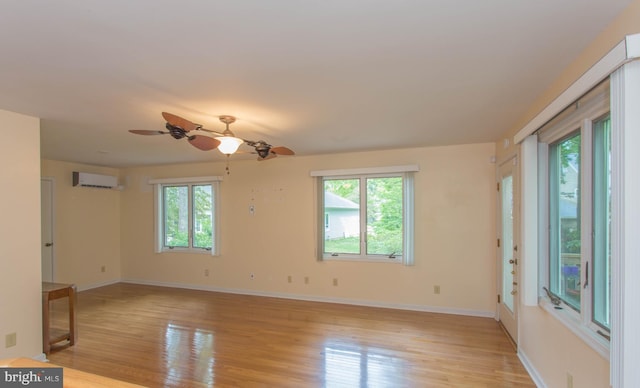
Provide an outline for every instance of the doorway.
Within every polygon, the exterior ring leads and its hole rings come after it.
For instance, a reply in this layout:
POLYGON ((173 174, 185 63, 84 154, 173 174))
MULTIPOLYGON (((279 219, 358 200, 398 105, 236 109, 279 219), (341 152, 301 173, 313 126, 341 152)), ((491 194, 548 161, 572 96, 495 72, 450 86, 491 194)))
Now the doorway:
POLYGON ((55 278, 55 271, 53 229, 53 208, 54 182, 53 178, 41 178, 41 262, 42 282, 54 282, 55 278))
POLYGON ((519 271, 518 267, 519 215, 519 205, 518 160, 515 155, 499 165, 498 170, 498 234, 498 316, 500 322, 517 347, 518 331, 518 295, 519 271))

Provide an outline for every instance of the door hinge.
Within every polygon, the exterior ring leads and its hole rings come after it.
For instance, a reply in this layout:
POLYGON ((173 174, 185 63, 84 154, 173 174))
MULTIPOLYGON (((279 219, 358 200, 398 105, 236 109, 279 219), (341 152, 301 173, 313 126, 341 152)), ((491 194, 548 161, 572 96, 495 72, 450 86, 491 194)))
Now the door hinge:
POLYGON ((500 191, 500 182, 497 182, 496 190, 499 191, 500 191))
POLYGON ((500 247, 500 238, 498 238, 497 241, 497 247, 500 247))
POLYGON ((501 303, 501 299, 500 294, 497 294, 497 302, 500 303, 501 303))

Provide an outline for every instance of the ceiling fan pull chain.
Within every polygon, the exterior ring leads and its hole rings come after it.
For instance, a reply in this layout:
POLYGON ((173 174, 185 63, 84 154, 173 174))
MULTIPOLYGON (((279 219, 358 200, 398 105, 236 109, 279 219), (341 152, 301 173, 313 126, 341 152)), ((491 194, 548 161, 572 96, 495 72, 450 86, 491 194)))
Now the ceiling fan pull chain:
POLYGON ((226 168, 225 168, 227 175, 230 175, 229 162, 229 156, 231 155, 227 154, 226 157, 226 168))

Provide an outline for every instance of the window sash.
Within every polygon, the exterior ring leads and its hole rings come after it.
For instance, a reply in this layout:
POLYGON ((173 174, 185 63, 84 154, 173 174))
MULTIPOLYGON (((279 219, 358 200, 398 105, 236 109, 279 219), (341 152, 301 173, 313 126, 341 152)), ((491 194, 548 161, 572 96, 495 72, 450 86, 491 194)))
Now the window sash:
POLYGON ((579 131, 549 145, 549 242, 549 284, 551 292, 560 298, 569 306, 577 311, 581 310, 581 300, 582 270, 583 266, 581 244, 581 220, 580 213, 581 205, 580 182, 581 173, 580 164, 580 152, 581 140, 579 131), (573 177, 572 170, 576 170, 573 177))
MULTIPOLYGON (((357 206, 357 223, 355 213, 351 221, 343 214, 341 225, 346 228, 351 227, 351 230, 342 230, 343 240, 350 238, 357 238, 357 244, 338 246, 333 250, 328 247, 328 242, 339 239, 337 235, 330 236, 331 230, 325 232, 323 238, 323 256, 359 258, 384 259, 402 258, 402 233, 397 249, 388 249, 384 252, 380 250, 380 246, 385 244, 376 237, 373 224, 379 213, 378 204, 373 200, 377 197, 372 194, 376 182, 399 178, 402 185, 402 176, 394 175, 373 175, 371 176, 347 177, 323 177, 323 205, 325 214, 327 214, 327 193, 338 195, 328 190, 328 183, 335 182, 343 186, 351 186, 352 196, 349 200, 357 206), (327 237, 334 237, 333 239, 327 237)), ((401 210, 403 206, 402 193, 399 199, 401 210)), ((353 213, 356 209, 351 208, 353 213)), ((400 213, 402 218, 402 209, 400 213)))
MULTIPOLYGON (((366 260, 403 263, 407 265, 413 265, 413 174, 409 172, 354 175, 338 174, 334 176, 319 176, 312 172, 312 176, 318 176, 318 212, 319 216, 318 239, 318 260, 366 260), (331 226, 337 223, 327 219, 327 209, 325 209, 325 182, 332 181, 349 181, 358 182, 359 191, 357 195, 359 207, 357 236, 359 249, 346 252, 332 252, 326 246, 326 237, 331 235, 332 231, 327 231, 326 226, 331 226), (400 238, 395 234, 393 249, 386 249, 382 252, 374 247, 375 239, 372 240, 371 225, 369 218, 373 217, 369 209, 371 205, 367 206, 367 186, 379 179, 383 182, 386 178, 395 179, 400 179, 401 189, 400 210, 394 209, 395 213, 400 212, 402 220, 400 228, 400 238)), ((416 166, 411 167, 417 171, 416 166)))
POLYGON ((592 311, 592 322, 600 327, 609 331, 611 327, 611 124, 610 117, 608 116, 594 122, 593 130, 593 202, 592 206, 593 218, 593 275, 592 282, 593 286, 592 311))
MULTIPOLYGON (((576 329, 589 331, 596 340, 589 343, 599 343, 604 337, 595 332, 610 332, 605 317, 609 315, 609 303, 611 284, 607 283, 610 271, 602 274, 602 268, 610 265, 605 261, 605 265, 597 266, 597 249, 602 249, 596 241, 601 234, 597 229, 601 227, 603 217, 598 215, 595 206, 602 194, 598 192, 601 179, 597 170, 603 168, 596 149, 601 141, 598 134, 598 126, 609 118, 609 80, 596 87, 578 102, 568 108, 539 131, 538 136, 540 147, 539 155, 540 181, 538 185, 540 190, 542 211, 540 215, 540 223, 546 226, 546 230, 540 234, 540 252, 545 253, 546 259, 542 261, 541 273, 547 275, 541 278, 544 282, 539 289, 546 285, 552 293, 562 299, 566 308, 562 314, 568 318, 567 322, 574 322, 576 329), (559 247, 562 243, 560 222, 558 216, 562 211, 559 200, 560 188, 560 172, 562 161, 559 144, 577 134, 581 137, 579 175, 577 186, 577 199, 578 208, 576 214, 580 227, 579 267, 575 273, 568 271, 562 272, 562 257, 559 247), (579 280, 579 298, 569 299, 564 286, 568 274, 575 275, 579 280), (599 289, 602 294, 601 298, 596 295, 599 289)), ((610 190, 607 195, 610 199, 610 190)))
POLYGON ((190 209, 188 197, 189 191, 189 186, 185 185, 163 185, 162 187, 163 241, 163 249, 186 248, 190 247, 189 239, 190 209))
POLYGON ((219 232, 217 227, 219 210, 218 201, 219 182, 222 177, 196 177, 190 178, 158 179, 150 180, 149 183, 154 185, 155 209, 154 215, 155 233, 155 253, 169 252, 204 253, 215 255, 219 255, 219 232), (166 223, 168 210, 165 201, 165 191, 176 187, 186 188, 183 201, 183 213, 188 213, 187 218, 183 217, 181 227, 188 237, 182 237, 178 244, 169 241, 172 236, 166 223), (194 211, 193 206, 202 200, 206 202, 199 204, 200 210, 194 211), (208 196, 211 204, 207 203, 208 196))
POLYGON ((214 206, 213 187, 211 184, 198 184, 191 186, 192 191, 190 211, 192 215, 191 234, 191 243, 193 248, 212 250, 213 246, 213 210, 214 206))

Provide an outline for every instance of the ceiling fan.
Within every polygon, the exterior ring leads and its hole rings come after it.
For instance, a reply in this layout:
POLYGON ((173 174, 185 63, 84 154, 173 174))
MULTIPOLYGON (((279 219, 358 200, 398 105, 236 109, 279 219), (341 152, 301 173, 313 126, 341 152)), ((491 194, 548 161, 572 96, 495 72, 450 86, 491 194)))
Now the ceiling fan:
POLYGON ((142 135, 161 135, 168 134, 177 139, 181 139, 186 138, 190 144, 199 149, 205 151, 212 150, 217 148, 220 152, 228 156, 235 153, 238 149, 240 145, 245 144, 254 148, 259 161, 271 159, 279 155, 295 155, 294 151, 286 147, 280 146, 273 146, 262 140, 256 141, 239 138, 235 136, 228 126, 237 120, 234 116, 226 115, 219 116, 220 121, 226 125, 226 129, 222 132, 217 131, 204 128, 203 126, 192 122, 179 116, 166 112, 162 112, 162 116, 167 121, 165 127, 168 131, 154 130, 128 130, 132 133, 142 135), (201 131, 211 133, 218 136, 215 137, 193 134, 192 133, 197 131, 201 131))

